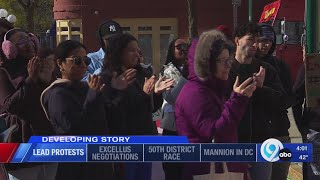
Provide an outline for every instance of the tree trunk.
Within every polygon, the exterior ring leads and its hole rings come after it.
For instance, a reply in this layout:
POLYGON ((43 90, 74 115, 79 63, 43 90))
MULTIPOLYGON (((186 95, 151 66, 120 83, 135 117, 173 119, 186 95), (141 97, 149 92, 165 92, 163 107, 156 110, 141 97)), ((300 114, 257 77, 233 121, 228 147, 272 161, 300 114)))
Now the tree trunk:
POLYGON ((26 9, 26 16, 25 16, 27 24, 27 31, 31 33, 34 33, 34 27, 35 29, 34 24, 34 7, 32 6, 26 9))
POLYGON ((189 28, 188 26, 189 30, 189 38, 193 39, 194 38, 198 37, 197 22, 196 10, 195 5, 196 4, 194 0, 187 0, 188 6, 188 18, 189 28))

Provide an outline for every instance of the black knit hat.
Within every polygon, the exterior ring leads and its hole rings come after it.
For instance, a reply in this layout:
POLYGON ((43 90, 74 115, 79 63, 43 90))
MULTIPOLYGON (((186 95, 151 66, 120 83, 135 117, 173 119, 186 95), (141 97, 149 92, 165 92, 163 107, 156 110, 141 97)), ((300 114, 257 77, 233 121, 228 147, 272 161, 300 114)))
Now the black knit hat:
POLYGON ((261 26, 260 24, 262 31, 261 35, 259 39, 267 39, 272 41, 273 42, 275 38, 274 30, 273 30, 271 26, 262 24, 261 26))

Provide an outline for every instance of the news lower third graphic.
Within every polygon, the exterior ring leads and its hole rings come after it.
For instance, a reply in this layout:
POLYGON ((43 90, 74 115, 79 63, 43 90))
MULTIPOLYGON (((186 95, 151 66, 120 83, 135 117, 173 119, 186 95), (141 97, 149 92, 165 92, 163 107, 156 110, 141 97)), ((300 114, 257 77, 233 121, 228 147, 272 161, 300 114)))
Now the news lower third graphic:
POLYGON ((287 161, 294 162, 311 162, 312 160, 312 144, 282 144, 279 140, 271 138, 262 143, 261 145, 256 145, 259 147, 256 149, 260 149, 260 153, 258 153, 257 160, 258 161, 262 161, 262 159, 269 162, 283 162, 287 161))
POLYGON ((177 137, 167 136, 42 136, 44 137, 36 136, 30 139, 28 143, 6 143, 0 144, 0 163, 7 163, 38 162, 154 162, 158 161, 163 162, 281 162, 285 161, 292 162, 312 162, 312 144, 283 144, 279 141, 275 139, 269 139, 261 144, 246 144, 242 143, 228 144, 217 143, 197 144, 189 143, 186 137, 181 136, 177 137))

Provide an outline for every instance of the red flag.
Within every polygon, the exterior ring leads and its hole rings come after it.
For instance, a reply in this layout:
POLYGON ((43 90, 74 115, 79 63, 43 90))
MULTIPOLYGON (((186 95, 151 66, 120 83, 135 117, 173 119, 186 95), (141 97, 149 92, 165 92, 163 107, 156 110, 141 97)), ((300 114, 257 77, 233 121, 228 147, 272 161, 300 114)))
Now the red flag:
POLYGON ((272 24, 276 17, 279 9, 280 7, 280 0, 278 1, 276 1, 265 6, 260 19, 259 23, 264 23, 269 21, 272 20, 272 24))

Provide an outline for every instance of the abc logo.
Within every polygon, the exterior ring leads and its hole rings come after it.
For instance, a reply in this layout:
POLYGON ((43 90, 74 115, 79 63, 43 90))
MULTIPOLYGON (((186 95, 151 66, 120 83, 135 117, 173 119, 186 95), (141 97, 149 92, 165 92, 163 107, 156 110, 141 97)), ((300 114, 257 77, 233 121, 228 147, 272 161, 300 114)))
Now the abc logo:
MULTIPOLYGON (((263 143, 261 146, 260 151, 261 155, 266 161, 271 162, 275 162, 279 160, 280 159, 279 156, 280 150, 282 150, 284 148, 282 143, 279 140, 271 138, 263 142, 263 143)), ((289 152, 285 151, 283 151, 281 155, 284 158, 289 158, 285 156, 289 156, 289 152)), ((291 151, 290 153, 290 159, 291 157, 291 151)))
POLYGON ((289 161, 291 159, 292 155, 291 151, 289 149, 285 148, 283 149, 281 149, 279 153, 279 156, 280 160, 285 161, 289 161))

